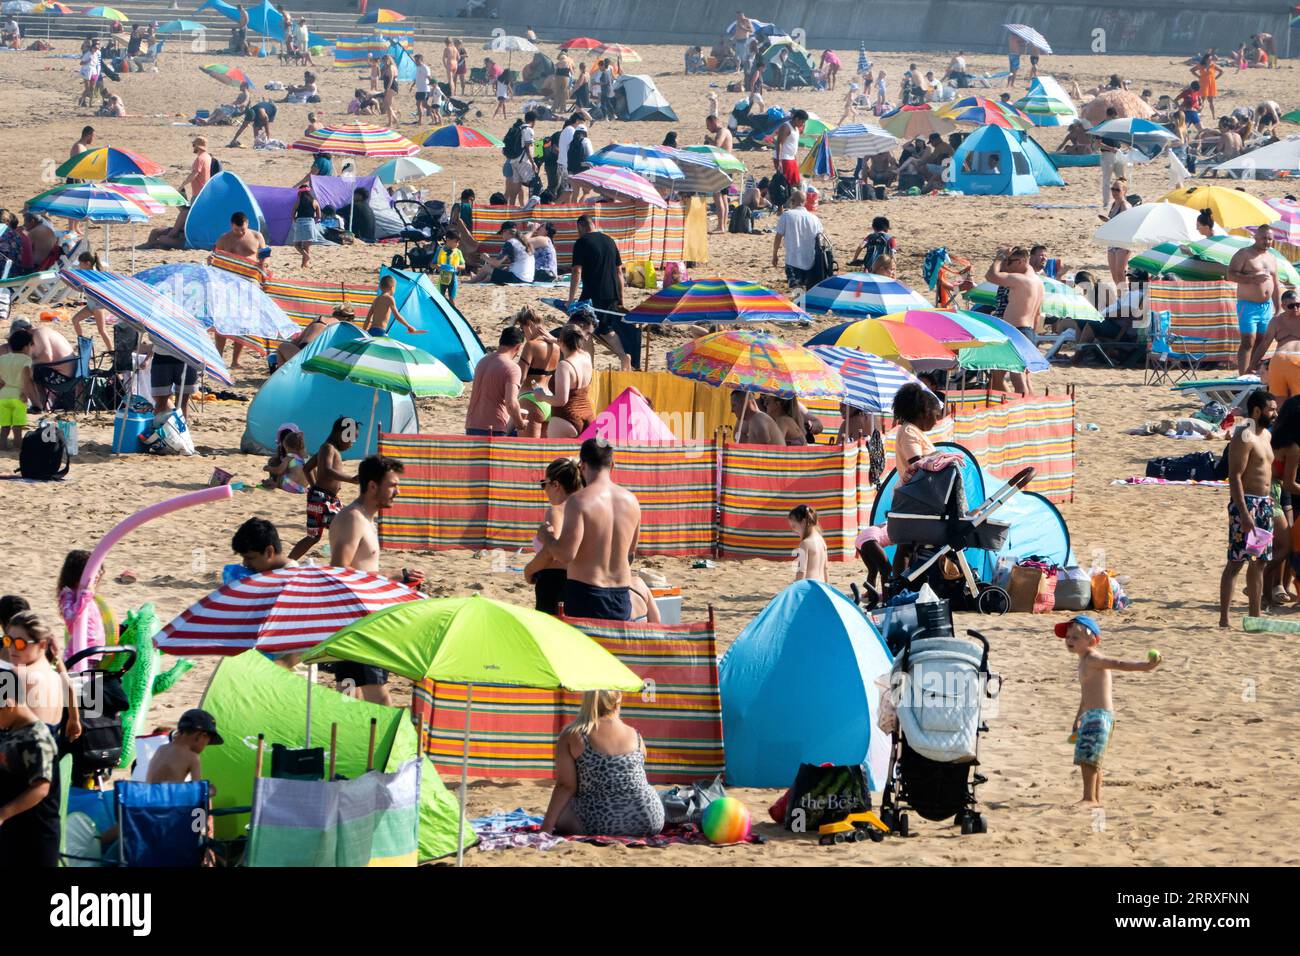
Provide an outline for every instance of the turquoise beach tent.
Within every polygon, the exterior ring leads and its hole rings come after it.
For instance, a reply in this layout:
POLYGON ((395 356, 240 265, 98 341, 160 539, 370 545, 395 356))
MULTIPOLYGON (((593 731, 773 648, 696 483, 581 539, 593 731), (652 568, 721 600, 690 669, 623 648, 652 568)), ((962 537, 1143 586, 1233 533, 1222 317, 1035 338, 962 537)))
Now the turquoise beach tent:
POLYGON ((326 440, 336 418, 347 415, 357 420, 361 438, 343 457, 348 460, 359 460, 377 452, 379 432, 417 434, 420 425, 412 398, 380 390, 374 407, 378 417, 378 428, 371 430, 369 426, 375 392, 371 388, 302 370, 303 363, 333 344, 364 337, 365 333, 350 323, 340 323, 328 327, 305 348, 273 373, 261 387, 248 408, 245 431, 241 439, 241 451, 251 454, 270 454, 274 449, 280 424, 294 423, 303 431, 308 452, 313 452, 326 440))
POLYGON ((388 332, 389 336, 421 349, 439 359, 463 382, 472 382, 475 367, 486 351, 476 333, 456 307, 445 298, 430 275, 383 266, 379 277, 392 276, 395 281, 394 298, 399 311, 406 320, 422 331, 418 334, 411 333, 396 322, 388 332))
POLYGON ((1061 176, 1055 163, 1047 153, 1027 131, 1012 131, 1017 138, 1029 162, 1037 186, 1065 186, 1065 181, 1061 176))
POLYGON ((986 125, 976 130, 961 143, 952 159, 952 181, 948 184, 953 190, 969 195, 1022 195, 1037 194, 1039 188, 1030 159, 1019 137, 1012 131, 994 125, 986 125))
MULTIPOLYGON (((1005 555, 1018 559, 1039 556, 1059 566, 1068 567, 1076 564, 1067 524, 1054 504, 1036 492, 1022 491, 1003 504, 993 516, 996 520, 1009 523, 1011 527, 1004 547, 996 553, 979 549, 968 549, 964 552, 975 578, 986 582, 991 580, 998 558, 1005 555)), ((962 475, 968 510, 974 510, 992 494, 1004 486, 1005 482, 983 469, 971 451, 956 443, 941 442, 936 445, 938 450, 962 455, 965 459, 962 475)), ((885 523, 898 479, 896 469, 891 471, 875 497, 870 521, 873 525, 885 523)), ((891 547, 885 551, 892 561, 895 549, 891 547)))
POLYGON ((250 227, 265 231, 265 218, 260 205, 247 185, 235 173, 223 170, 209 180, 191 205, 185 224, 186 248, 212 250, 219 238, 231 229, 231 216, 236 212, 244 212, 250 227))
POLYGON ((416 80, 416 65, 412 56, 400 42, 392 41, 389 47, 389 53, 397 67, 397 79, 403 83, 410 83, 416 80))
POLYGON ((871 790, 882 789, 888 767, 889 737, 875 727, 880 692, 874 680, 890 671, 892 658, 877 629, 849 598, 820 581, 799 580, 786 587, 750 622, 721 660, 719 670, 727 783, 740 787, 788 788, 802 763, 866 766, 871 790))
MULTIPOLYGON (((278 9, 267 0, 263 0, 260 5, 247 7, 250 31, 272 39, 278 43, 283 39, 283 18, 278 9)), ((240 17, 237 5, 218 0, 207 0, 194 11, 211 10, 237 23, 240 17)), ((333 41, 319 34, 309 33, 308 41, 310 46, 332 46, 333 41)))

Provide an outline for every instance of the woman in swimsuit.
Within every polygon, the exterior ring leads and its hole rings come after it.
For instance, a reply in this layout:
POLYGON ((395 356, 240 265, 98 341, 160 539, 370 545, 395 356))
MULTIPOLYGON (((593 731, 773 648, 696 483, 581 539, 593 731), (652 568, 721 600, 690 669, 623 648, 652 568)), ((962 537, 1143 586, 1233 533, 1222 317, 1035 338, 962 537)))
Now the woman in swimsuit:
MULTIPOLYGON (((565 566, 556 563, 535 537, 534 542, 535 555, 524 568, 525 581, 534 585, 535 593, 535 609, 551 615, 558 615, 558 605, 563 595, 567 578, 565 566)), ((583 487, 584 483, 577 462, 571 458, 559 458, 550 463, 540 484, 548 500, 547 509, 542 526, 549 524, 558 535, 563 523, 564 505, 570 496, 583 487)))
POLYGON ((560 343, 545 330, 542 318, 534 308, 526 307, 516 314, 515 323, 525 335, 525 342, 519 357, 522 376, 521 381, 521 400, 528 408, 528 425, 520 437, 539 438, 543 436, 552 411, 549 405, 533 401, 530 392, 538 388, 549 388, 560 357, 560 343))
POLYGON ((588 396, 593 372, 591 358, 583 346, 581 332, 572 325, 563 327, 559 334, 561 355, 553 377, 553 395, 536 394, 534 401, 552 406, 552 414, 547 426, 547 438, 574 438, 581 434, 596 417, 588 396))
POLYGON ((1274 512, 1273 541, 1273 558, 1266 568, 1263 589, 1265 605, 1283 605, 1296 599, 1286 589, 1291 568, 1293 513, 1292 508, 1293 498, 1300 495, 1300 485, 1297 481, 1297 472, 1300 468, 1300 397, 1293 396, 1282 403, 1276 421, 1271 430, 1271 444, 1274 451, 1273 474, 1270 491, 1274 512))
POLYGON ((396 68, 393 58, 386 54, 381 60, 380 76, 382 91, 382 108, 385 113, 389 127, 393 129, 397 128, 397 119, 395 113, 395 101, 398 90, 398 81, 396 68))
MULTIPOLYGON (((1110 184, 1111 204, 1107 214, 1098 214, 1103 223, 1109 221, 1121 213, 1132 208, 1126 197, 1127 179, 1117 178, 1110 184)), ((1118 288, 1124 283, 1128 262, 1131 256, 1131 250, 1111 246, 1107 251, 1108 264, 1112 278, 1118 288)))
POLYGON ((644 623, 657 624, 661 623, 661 618, 652 594, 648 586, 639 574, 634 573, 629 591, 629 596, 632 616, 630 623, 644 623))
POLYGON ((465 88, 468 71, 468 54, 463 45, 462 40, 458 39, 454 41, 458 55, 458 59, 456 69, 456 77, 460 95, 465 96, 465 88))

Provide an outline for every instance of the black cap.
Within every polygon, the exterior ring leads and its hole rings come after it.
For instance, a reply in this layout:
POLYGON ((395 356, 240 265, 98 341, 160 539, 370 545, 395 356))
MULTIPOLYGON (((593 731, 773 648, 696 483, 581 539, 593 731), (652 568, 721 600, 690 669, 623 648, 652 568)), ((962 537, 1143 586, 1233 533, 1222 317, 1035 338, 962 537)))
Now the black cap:
POLYGON ((177 730, 182 732, 193 731, 200 731, 206 733, 210 736, 212 745, 222 745, 224 741, 218 732, 215 718, 205 710, 194 708, 185 712, 178 721, 177 730))
POLYGON ((517 230, 517 224, 513 221, 504 221, 499 228, 498 233, 499 234, 507 230, 517 230))

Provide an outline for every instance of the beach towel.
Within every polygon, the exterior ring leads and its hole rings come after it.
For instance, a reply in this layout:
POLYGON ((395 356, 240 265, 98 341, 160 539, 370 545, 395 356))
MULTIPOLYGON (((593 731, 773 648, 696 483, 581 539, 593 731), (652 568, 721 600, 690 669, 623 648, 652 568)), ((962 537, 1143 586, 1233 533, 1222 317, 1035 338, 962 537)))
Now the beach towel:
MULTIPOLYGON (((511 826, 501 831, 480 831, 480 849, 487 850, 520 847, 529 847, 544 850, 570 842, 585 843, 603 847, 616 845, 632 848, 662 848, 674 845, 714 845, 694 824, 666 825, 659 834, 647 837, 596 835, 573 835, 557 837, 541 832, 540 825, 523 825, 511 826)), ((763 836, 751 832, 745 843, 762 844, 766 842, 763 836)))
POLYGON ((1228 482, 1213 480, 1200 481, 1192 480, 1173 480, 1155 477, 1139 476, 1131 476, 1125 479, 1118 479, 1111 482, 1112 485, 1127 485, 1138 486, 1161 485, 1176 485, 1195 486, 1207 488, 1229 488, 1228 482))
MULTIPOLYGON (((651 783, 688 782, 720 773, 724 766, 714 624, 711 613, 708 621, 692 624, 670 625, 567 619, 648 682, 643 693, 624 695, 622 715, 641 732, 646 748, 646 775, 651 783)), ((474 686, 468 769, 469 775, 529 779, 548 779, 552 776, 555 741, 563 727, 575 717, 582 695, 529 688, 474 686)), ((442 773, 459 774, 464 736, 466 687, 456 683, 424 681, 412 688, 412 717, 426 736, 426 751, 442 773)))

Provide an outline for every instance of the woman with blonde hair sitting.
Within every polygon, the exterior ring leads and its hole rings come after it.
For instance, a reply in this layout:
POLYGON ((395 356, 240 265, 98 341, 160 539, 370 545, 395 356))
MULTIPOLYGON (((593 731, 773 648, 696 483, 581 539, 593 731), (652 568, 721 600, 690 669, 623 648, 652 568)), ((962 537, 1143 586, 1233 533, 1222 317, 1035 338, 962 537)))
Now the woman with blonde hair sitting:
POLYGON ((661 799, 645 778, 645 745, 638 731, 623 722, 620 715, 622 695, 619 691, 585 692, 578 717, 561 732, 555 750, 555 786, 541 830, 547 833, 644 837, 658 834, 664 826, 664 809, 661 799))

